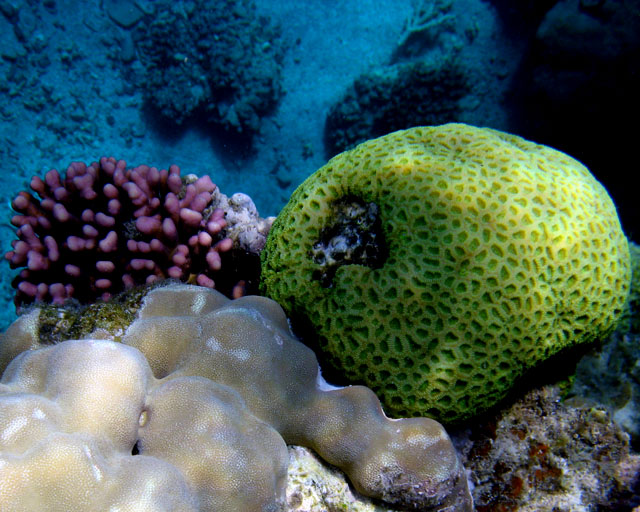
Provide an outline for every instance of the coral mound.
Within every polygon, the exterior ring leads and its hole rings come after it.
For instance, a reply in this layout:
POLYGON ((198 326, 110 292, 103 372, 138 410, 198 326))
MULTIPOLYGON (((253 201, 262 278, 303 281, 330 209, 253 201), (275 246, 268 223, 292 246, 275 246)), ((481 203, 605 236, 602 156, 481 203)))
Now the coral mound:
POLYGON ((227 131, 249 140, 259 132, 261 119, 273 109, 283 93, 281 62, 285 50, 277 29, 266 18, 257 16, 254 2, 247 0, 224 0, 213 2, 195 0, 191 2, 157 2, 156 13, 134 32, 134 39, 144 74, 140 81, 148 101, 165 117, 179 124, 198 114, 227 131))
POLYGON ((454 59, 444 59, 431 63, 421 61, 397 64, 372 71, 357 78, 340 100, 332 106, 327 116, 324 132, 328 148, 329 156, 333 156, 367 140, 410 126, 429 124, 438 124, 460 117, 459 101, 468 91, 469 87, 465 73, 454 59))
POLYGON ((379 402, 370 389, 358 386, 335 389, 322 380, 314 353, 292 336, 281 307, 265 297, 248 296, 231 301, 213 289, 177 284, 153 289, 144 298, 136 318, 125 331, 93 333, 92 337, 109 336, 122 342, 103 340, 71 340, 48 346, 40 342, 39 308, 20 317, 0 339, 0 361, 11 360, 0 381, 0 501, 7 512, 22 510, 112 510, 126 504, 139 510, 195 510, 276 512, 283 506, 287 452, 284 442, 308 446, 328 462, 344 470, 359 493, 383 500, 391 506, 430 511, 473 510, 465 472, 443 427, 431 418, 413 418, 393 421, 384 416, 379 402))
POLYGON ((262 257, 262 290, 281 305, 299 328, 311 326, 304 338, 317 342, 321 363, 333 367, 337 376, 368 385, 378 394, 386 410, 393 415, 428 415, 444 421, 461 420, 490 407, 503 397, 525 370, 566 347, 594 340, 609 333, 622 311, 629 288, 630 273, 628 245, 610 197, 584 166, 565 154, 506 133, 459 124, 403 130, 367 142, 330 160, 296 190, 272 226, 262 257))

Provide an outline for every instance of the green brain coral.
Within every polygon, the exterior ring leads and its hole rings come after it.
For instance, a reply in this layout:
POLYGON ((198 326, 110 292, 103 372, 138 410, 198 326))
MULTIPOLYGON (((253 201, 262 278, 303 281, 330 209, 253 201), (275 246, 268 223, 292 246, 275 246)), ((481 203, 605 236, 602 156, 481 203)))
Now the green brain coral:
POLYGON ((297 189, 275 222, 262 255, 262 290, 281 304, 289 315, 315 332, 321 359, 350 381, 364 382, 375 390, 391 415, 428 415, 447 421, 459 420, 484 410, 500 400, 524 370, 566 347, 600 337, 611 331, 625 304, 630 279, 629 248, 610 197, 582 164, 560 152, 499 131, 457 124, 403 130, 368 142, 337 156, 310 177, 297 189))
POLYGON ((631 267, 631 276, 630 291, 628 296, 627 305, 618 325, 618 330, 622 333, 627 333, 640 334, 640 245, 630 241, 629 244, 631 267))

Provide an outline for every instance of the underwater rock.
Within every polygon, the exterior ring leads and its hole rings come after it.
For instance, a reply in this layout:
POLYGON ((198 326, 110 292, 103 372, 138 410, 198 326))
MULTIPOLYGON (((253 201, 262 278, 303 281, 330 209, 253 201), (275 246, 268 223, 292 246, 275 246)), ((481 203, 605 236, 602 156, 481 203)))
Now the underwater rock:
POLYGON ((104 8, 111 19, 117 24, 123 28, 130 28, 136 24, 144 16, 144 12, 137 6, 135 1, 131 0, 106 0, 104 4, 104 8))
POLYGON ((547 386, 532 391, 494 417, 489 418, 454 436, 454 440, 470 473, 476 510, 484 512, 584 512, 596 510, 603 512, 627 510, 640 504, 640 455, 630 452, 629 437, 613 421, 610 414, 600 406, 581 405, 562 401, 557 387, 547 386))
POLYGON ((640 334, 615 332, 608 341, 601 346, 596 347, 579 362, 576 371, 575 381, 571 390, 571 395, 593 401, 600 404, 608 409, 617 423, 630 435, 632 444, 636 449, 640 448, 640 334))
POLYGON ((614 333, 606 340, 596 346, 578 362, 574 381, 569 395, 600 403, 608 409, 617 423, 631 436, 631 444, 636 450, 640 449, 640 246, 631 241, 629 244, 631 260, 631 287, 625 310, 614 333))

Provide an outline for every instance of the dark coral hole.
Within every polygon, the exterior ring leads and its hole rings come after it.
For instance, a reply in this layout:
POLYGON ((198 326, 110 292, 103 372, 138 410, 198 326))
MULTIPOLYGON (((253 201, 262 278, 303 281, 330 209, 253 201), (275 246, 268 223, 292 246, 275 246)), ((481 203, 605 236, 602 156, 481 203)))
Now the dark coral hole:
POLYGON ((379 207, 373 202, 366 202, 356 196, 346 196, 334 202, 332 208, 335 214, 332 222, 321 230, 319 240, 313 244, 310 255, 313 261, 318 267, 313 274, 313 279, 320 281, 323 287, 328 288, 332 287, 335 275, 339 267, 346 265, 362 265, 374 269, 383 267, 388 255, 388 251, 379 214, 379 207))

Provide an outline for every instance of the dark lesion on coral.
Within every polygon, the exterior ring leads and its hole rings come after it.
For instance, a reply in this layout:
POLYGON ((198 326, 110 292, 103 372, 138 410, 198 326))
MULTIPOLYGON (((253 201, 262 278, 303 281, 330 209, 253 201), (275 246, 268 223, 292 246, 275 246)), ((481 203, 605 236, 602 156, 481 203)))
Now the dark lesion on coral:
POLYGON ((375 269, 382 267, 388 256, 388 251, 379 214, 379 207, 373 202, 367 202, 355 196, 346 196, 334 202, 331 209, 335 214, 331 222, 321 230, 318 241, 313 244, 310 255, 317 267, 313 274, 313 279, 320 281, 323 287, 328 288, 332 287, 334 278, 337 270, 340 266, 353 264, 362 265, 375 269))

